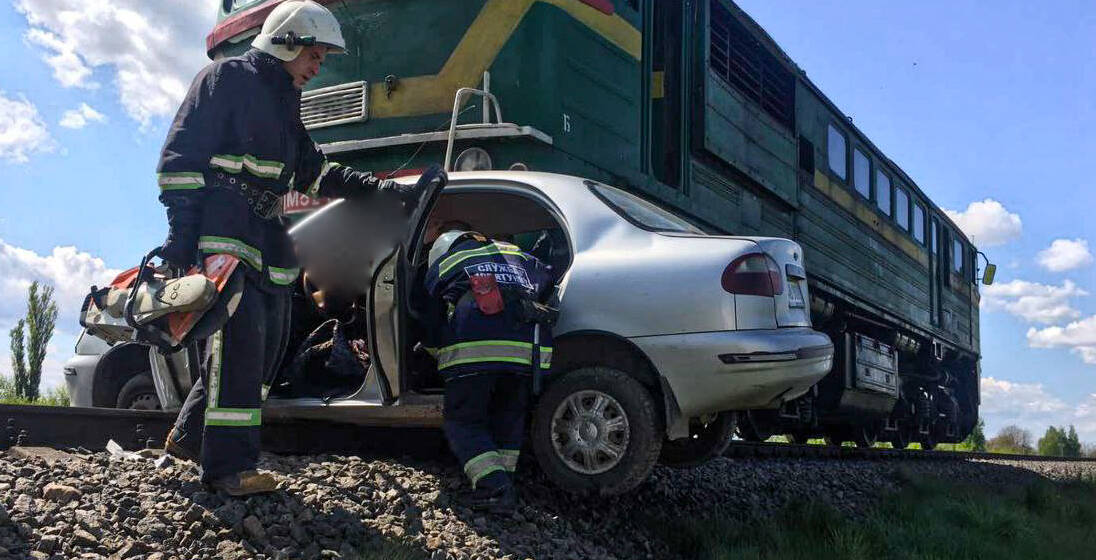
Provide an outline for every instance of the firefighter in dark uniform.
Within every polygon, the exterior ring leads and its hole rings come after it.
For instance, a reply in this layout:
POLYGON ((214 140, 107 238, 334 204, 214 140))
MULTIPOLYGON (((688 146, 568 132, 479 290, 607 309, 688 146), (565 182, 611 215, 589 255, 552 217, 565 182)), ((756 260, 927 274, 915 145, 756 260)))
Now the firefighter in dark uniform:
POLYGON ((511 511, 517 503, 511 476, 516 469, 524 432, 532 382, 530 376, 548 372, 552 356, 550 318, 542 315, 547 308, 539 303, 553 286, 548 267, 513 244, 491 240, 475 232, 451 231, 441 234, 430 247, 425 287, 437 307, 438 326, 435 353, 440 374, 445 381, 444 432, 473 487, 472 507, 499 513, 511 511))
POLYGON ((190 392, 165 445, 168 453, 200 461, 203 481, 234 496, 272 491, 277 486, 271 475, 255 471, 260 445, 261 407, 267 388, 277 370, 289 336, 291 288, 299 273, 281 210, 281 197, 291 189, 315 197, 391 196, 400 199, 408 209, 413 207, 417 190, 328 161, 308 135, 300 118, 300 89, 318 73, 326 55, 343 53, 345 45, 339 24, 331 12, 314 1, 289 0, 272 10, 248 53, 212 63, 197 75, 168 133, 158 168, 160 199, 167 209, 169 233, 160 253, 165 261, 182 269, 195 263, 200 255, 227 254, 240 259, 234 275, 243 275, 243 288, 226 305, 228 321, 207 340, 207 354, 201 378, 190 392))

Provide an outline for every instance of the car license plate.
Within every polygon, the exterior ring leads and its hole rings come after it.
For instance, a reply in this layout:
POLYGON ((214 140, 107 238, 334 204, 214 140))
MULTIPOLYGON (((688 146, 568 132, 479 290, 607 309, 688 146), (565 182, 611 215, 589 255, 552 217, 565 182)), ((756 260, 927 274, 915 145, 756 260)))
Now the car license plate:
POLYGON ((789 282, 789 307, 794 308, 805 308, 805 303, 803 294, 799 282, 795 281, 789 282))

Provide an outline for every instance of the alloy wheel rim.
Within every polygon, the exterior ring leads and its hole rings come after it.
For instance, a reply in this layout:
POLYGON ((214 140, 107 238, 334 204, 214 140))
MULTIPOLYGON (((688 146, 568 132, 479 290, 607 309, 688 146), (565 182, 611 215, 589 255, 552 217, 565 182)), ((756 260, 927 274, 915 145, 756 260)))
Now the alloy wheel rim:
POLYGON ((554 412, 551 424, 551 435, 553 447, 558 457, 571 469, 582 474, 590 475, 603 473, 615 467, 622 459, 627 449, 630 436, 629 421, 620 403, 610 395, 597 390, 583 390, 571 394, 561 402, 554 412))

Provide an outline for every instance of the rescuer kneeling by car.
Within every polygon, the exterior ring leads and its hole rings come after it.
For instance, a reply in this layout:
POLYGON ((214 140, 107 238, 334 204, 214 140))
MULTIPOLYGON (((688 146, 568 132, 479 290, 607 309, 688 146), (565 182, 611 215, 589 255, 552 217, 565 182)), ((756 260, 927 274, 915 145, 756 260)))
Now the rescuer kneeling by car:
POLYGON ((512 244, 489 239, 478 233, 456 230, 443 232, 433 243, 429 252, 425 288, 438 307, 435 315, 439 324, 436 356, 439 372, 445 381, 444 432, 473 487, 472 507, 497 513, 511 512, 517 503, 511 474, 516 470, 525 428, 525 417, 534 381, 550 367, 552 354, 550 325, 554 319, 553 310, 539 303, 552 286, 550 268, 512 244))
POLYGON ((170 128, 158 167, 160 199, 167 208, 169 235, 160 252, 166 263, 183 270, 196 263, 200 255, 228 254, 241 261, 233 275, 243 275, 243 288, 222 304, 228 317, 210 338, 200 380, 195 383, 166 442, 166 449, 171 455, 200 461, 203 481, 234 496, 273 491, 277 484, 271 475, 254 471, 260 449, 261 404, 284 353, 287 342, 292 284, 300 274, 281 211, 281 197, 291 189, 315 197, 394 196, 409 210, 414 208, 418 190, 329 162, 306 131, 300 117, 300 90, 319 72, 327 54, 342 54, 346 47, 337 19, 317 2, 289 0, 272 10, 248 53, 211 63, 197 75, 170 128))

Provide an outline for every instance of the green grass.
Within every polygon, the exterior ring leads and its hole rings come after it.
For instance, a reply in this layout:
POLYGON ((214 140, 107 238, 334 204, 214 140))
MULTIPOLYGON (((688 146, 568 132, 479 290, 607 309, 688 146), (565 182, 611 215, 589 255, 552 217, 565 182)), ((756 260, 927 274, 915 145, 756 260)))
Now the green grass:
POLYGON ((822 558, 833 559, 1055 559, 1096 557, 1096 479, 1066 483, 1041 482, 1007 490, 954 484, 942 479, 907 479, 904 490, 886 499, 863 520, 848 519, 827 506, 806 502, 792 505, 765 520, 747 523, 724 519, 680 520, 652 519, 651 530, 684 558, 701 560, 822 558))

